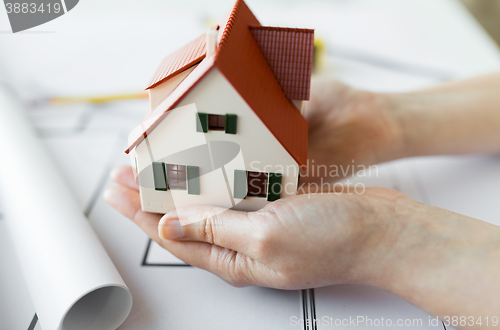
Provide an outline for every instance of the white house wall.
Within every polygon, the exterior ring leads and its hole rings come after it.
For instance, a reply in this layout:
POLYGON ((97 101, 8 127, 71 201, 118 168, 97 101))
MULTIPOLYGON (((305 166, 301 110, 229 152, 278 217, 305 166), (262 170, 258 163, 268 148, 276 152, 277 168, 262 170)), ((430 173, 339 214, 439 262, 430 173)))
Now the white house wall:
POLYGON ((188 75, 192 72, 197 65, 191 67, 171 78, 159 85, 153 88, 149 89, 149 93, 150 111, 152 111, 172 92, 184 79, 188 75))
POLYGON ((233 198, 234 169, 282 173, 282 198, 296 194, 298 165, 222 74, 215 67, 193 89, 180 103, 176 109, 170 111, 163 121, 151 132, 147 138, 136 147, 138 169, 141 174, 139 180, 143 210, 151 212, 166 213, 175 207, 193 205, 211 205, 250 211, 259 209, 269 203, 265 198, 251 197, 242 200, 233 198), (200 167, 200 195, 188 195, 186 191, 169 190, 165 192, 153 190, 151 166, 153 160, 200 167), (210 131, 202 133, 196 131, 196 112, 224 115, 228 113, 237 115, 237 134, 227 134, 223 131, 210 131), (213 168, 211 162, 206 160, 217 141, 228 141, 236 143, 241 148, 239 153, 235 150, 227 151, 235 154, 234 158, 224 164, 223 168, 213 168), (182 152, 197 146, 195 158, 188 153, 182 156, 182 152), (211 148, 206 147, 208 142, 213 142, 211 148))

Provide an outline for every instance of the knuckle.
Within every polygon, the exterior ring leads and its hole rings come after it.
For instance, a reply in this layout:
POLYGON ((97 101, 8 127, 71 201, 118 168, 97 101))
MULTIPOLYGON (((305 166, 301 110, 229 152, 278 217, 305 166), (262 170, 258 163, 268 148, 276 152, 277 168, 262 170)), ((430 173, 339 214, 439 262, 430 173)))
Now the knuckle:
POLYGON ((204 221, 202 228, 202 233, 203 241, 208 242, 206 243, 214 244, 214 232, 213 219, 209 217, 210 218, 205 218, 204 221))
POLYGON ((227 273, 225 277, 225 280, 229 283, 234 286, 238 286, 239 287, 244 286, 245 281, 244 280, 239 274, 235 273, 227 273))
POLYGON ((253 214, 259 220, 254 222, 256 226, 252 233, 252 239, 253 243, 251 248, 252 250, 252 255, 259 257, 265 257, 273 254, 276 246, 279 244, 284 229, 276 214, 277 210, 273 207, 268 207, 269 205, 264 209, 253 214))
POLYGON ((217 269, 217 275, 225 281, 231 285, 237 287, 242 287, 250 285, 250 281, 246 275, 248 264, 246 258, 237 252, 235 251, 224 248, 218 248, 216 252, 212 254, 213 256, 213 266, 216 271, 217 269))
POLYGON ((263 224, 253 232, 253 240, 254 242, 252 246, 252 254, 258 257, 263 257, 272 253, 273 242, 274 240, 273 238, 274 234, 272 230, 269 225, 263 224))
POLYGON ((221 239, 218 235, 217 227, 223 223, 221 214, 217 212, 211 211, 207 211, 202 217, 203 220, 200 223, 199 235, 201 240, 208 243, 218 245, 221 239))

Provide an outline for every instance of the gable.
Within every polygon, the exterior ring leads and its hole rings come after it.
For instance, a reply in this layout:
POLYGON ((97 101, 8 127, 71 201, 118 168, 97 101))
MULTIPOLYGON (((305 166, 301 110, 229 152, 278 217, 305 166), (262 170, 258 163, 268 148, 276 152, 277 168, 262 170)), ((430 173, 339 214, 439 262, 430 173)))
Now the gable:
POLYGON ((299 165, 307 165, 308 124, 306 120, 287 97, 255 39, 249 27, 261 26, 243 0, 237 0, 223 30, 222 30, 219 44, 214 55, 204 58, 199 64, 146 119, 139 129, 135 130, 129 138, 129 148, 124 152, 128 153, 149 134, 164 117, 168 111, 174 109, 179 103, 192 89, 212 68, 216 67, 229 82, 275 137, 299 165))
POLYGON ((238 0, 229 18, 221 39, 215 58, 215 65, 233 86, 295 160, 301 165, 305 165, 307 161, 308 123, 305 119, 286 96, 271 69, 250 30, 249 26, 260 26, 260 24, 247 6, 244 1, 238 0))

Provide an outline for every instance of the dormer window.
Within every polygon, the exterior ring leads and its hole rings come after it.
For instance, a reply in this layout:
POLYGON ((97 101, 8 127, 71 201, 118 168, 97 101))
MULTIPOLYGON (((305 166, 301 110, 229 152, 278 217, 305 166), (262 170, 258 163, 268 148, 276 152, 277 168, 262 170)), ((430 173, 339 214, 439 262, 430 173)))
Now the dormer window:
POLYGON ((210 130, 213 131, 223 131, 228 134, 236 134, 237 126, 237 114, 229 114, 221 115, 217 114, 197 113, 196 122, 196 128, 197 132, 201 132, 206 133, 210 130))
POLYGON ((226 119, 224 115, 222 115, 208 114, 208 129, 211 130, 215 130, 224 131, 225 129, 225 125, 226 119))

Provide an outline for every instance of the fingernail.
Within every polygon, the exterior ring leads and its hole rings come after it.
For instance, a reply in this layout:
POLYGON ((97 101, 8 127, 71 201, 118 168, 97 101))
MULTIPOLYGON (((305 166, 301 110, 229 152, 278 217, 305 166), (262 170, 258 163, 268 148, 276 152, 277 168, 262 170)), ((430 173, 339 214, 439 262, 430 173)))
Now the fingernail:
POLYGON ((118 168, 113 168, 110 173, 110 180, 111 178, 114 182, 118 176, 119 171, 118 168))
POLYGON ((184 237, 184 231, 179 220, 175 216, 174 218, 172 212, 162 217, 158 225, 158 234, 160 238, 164 240, 168 240, 180 238, 184 237))
POLYGON ((109 204, 114 205, 115 199, 115 195, 112 189, 106 189, 103 195, 104 198, 109 204))

